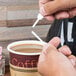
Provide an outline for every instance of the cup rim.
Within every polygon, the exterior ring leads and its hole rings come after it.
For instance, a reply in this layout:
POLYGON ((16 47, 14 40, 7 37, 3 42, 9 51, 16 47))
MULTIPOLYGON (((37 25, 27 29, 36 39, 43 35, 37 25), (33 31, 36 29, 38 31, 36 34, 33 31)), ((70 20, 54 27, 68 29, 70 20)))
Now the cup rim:
POLYGON ((21 41, 16 41, 11 43, 7 46, 7 50, 12 53, 22 55, 40 55, 41 52, 35 53, 25 53, 17 52, 12 50, 11 47, 14 47, 14 45, 17 46, 15 45, 24 44, 37 44, 42 46, 47 43, 35 40, 23 40, 21 41))

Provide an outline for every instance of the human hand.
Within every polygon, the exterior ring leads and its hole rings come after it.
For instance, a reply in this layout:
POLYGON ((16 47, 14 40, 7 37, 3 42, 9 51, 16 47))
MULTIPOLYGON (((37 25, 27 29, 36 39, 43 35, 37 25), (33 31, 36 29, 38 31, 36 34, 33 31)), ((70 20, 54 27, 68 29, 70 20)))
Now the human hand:
POLYGON ((46 18, 51 21, 52 21, 56 18, 57 19, 70 18, 76 16, 76 0, 39 0, 40 13, 44 16, 46 17, 44 18, 46 18))
POLYGON ((44 46, 43 50, 39 58, 38 66, 38 70, 41 74, 43 76, 76 76, 76 71, 74 67, 75 65, 76 58, 72 55, 71 56, 71 52, 70 49, 66 46, 64 46, 58 49, 56 49, 60 42, 60 39, 56 37, 52 39, 48 44, 44 46))

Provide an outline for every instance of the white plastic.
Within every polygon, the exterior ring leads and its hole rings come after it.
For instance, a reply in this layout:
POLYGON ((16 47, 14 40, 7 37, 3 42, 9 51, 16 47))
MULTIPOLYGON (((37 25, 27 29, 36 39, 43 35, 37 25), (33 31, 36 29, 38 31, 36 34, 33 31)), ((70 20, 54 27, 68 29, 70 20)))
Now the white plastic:
POLYGON ((41 21, 44 17, 39 13, 37 16, 37 20, 35 22, 32 27, 34 28, 39 21, 40 19, 41 21))
POLYGON ((44 17, 39 13, 37 17, 38 20, 42 20, 44 17))
POLYGON ((44 43, 45 44, 47 43, 45 42, 33 31, 32 32, 32 33, 39 41, 44 43))

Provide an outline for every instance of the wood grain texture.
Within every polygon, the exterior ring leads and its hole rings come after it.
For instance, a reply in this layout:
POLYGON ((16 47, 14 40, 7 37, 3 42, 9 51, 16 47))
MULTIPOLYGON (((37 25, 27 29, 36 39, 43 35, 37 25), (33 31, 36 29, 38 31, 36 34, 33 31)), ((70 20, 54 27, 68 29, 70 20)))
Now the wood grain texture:
POLYGON ((42 25, 44 26, 39 25, 38 27, 38 25, 33 29, 32 26, 16 27, 1 27, 0 30, 0 41, 14 40, 25 39, 31 39, 35 38, 31 33, 31 31, 34 30, 40 37, 45 38, 47 34, 50 27, 50 25, 42 25))
POLYGON ((7 26, 7 21, 5 20, 0 20, 0 27, 4 27, 7 26))
MULTIPOLYGON (((22 27, 25 26, 23 27, 28 26, 32 26, 36 20, 36 18, 34 19, 25 19, 13 20, 0 20, 0 27, 22 27)), ((44 19, 40 21, 39 21, 37 25, 44 26, 42 25, 47 25, 51 24, 51 22, 44 19)))
POLYGON ((10 6, 7 6, 7 10, 9 11, 13 11, 22 10, 38 10, 39 8, 38 4, 32 4, 30 5, 22 5, 18 6, 20 5, 12 6, 14 5, 10 6))
MULTIPOLYGON (((13 27, 26 26, 32 26, 36 20, 36 18, 34 19, 28 19, 16 20, 8 20, 7 23, 7 27, 13 27)), ((51 24, 51 22, 44 19, 42 20, 40 20, 37 25, 46 25, 51 24)))
MULTIPOLYGON (((24 5, 26 6, 7 6, 9 7, 5 6, 0 6, 0 26, 2 27, 9 26, 7 27, 12 26, 23 26, 32 25, 35 21, 37 18, 37 14, 39 13, 38 10, 38 6, 36 5, 32 5, 32 7, 28 5, 24 5)), ((38 25, 44 25, 52 23, 51 22, 45 19, 44 19, 40 21, 39 21, 38 25)))
POLYGON ((0 5, 7 6, 11 6, 14 5, 12 6, 19 5, 27 5, 34 4, 38 4, 38 0, 0 0, 0 5))

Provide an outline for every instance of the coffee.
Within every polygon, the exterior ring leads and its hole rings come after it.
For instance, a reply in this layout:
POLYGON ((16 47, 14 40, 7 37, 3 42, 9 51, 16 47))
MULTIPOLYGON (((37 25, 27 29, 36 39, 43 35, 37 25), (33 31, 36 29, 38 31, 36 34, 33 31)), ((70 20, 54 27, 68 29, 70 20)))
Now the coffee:
POLYGON ((22 45, 18 45, 10 48, 13 50, 17 52, 24 53, 38 53, 42 51, 42 46, 33 44, 32 46, 32 44, 28 45, 29 44, 25 45, 26 44, 22 45))
POLYGON ((41 52, 42 49, 37 49, 31 48, 33 49, 27 48, 23 48, 21 49, 17 49, 13 51, 24 53, 36 53, 41 52))

